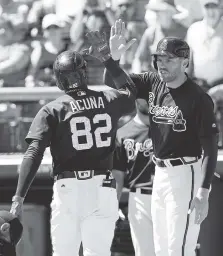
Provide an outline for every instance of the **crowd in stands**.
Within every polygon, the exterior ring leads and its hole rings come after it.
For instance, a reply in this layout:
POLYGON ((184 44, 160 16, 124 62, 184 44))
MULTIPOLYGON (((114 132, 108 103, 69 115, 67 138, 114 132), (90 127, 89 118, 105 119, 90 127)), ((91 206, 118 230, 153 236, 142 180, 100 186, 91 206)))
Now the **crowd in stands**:
MULTIPOLYGON (((127 29, 126 40, 137 38, 137 42, 131 47, 121 59, 120 63, 127 72, 142 72, 153 69, 151 55, 155 50, 158 41, 165 36, 176 36, 187 40, 191 48, 191 61, 188 71, 189 76, 195 80, 212 96, 216 107, 216 116, 221 124, 223 119, 223 46, 223 0, 93 0, 0 0, 0 87, 32 87, 55 86, 55 82, 52 67, 56 56, 61 52, 67 49, 81 51, 87 48, 89 44, 85 36, 86 32, 90 30, 105 31, 108 38, 111 26, 117 18, 122 18, 126 23, 127 29)), ((98 60, 86 56, 88 63, 88 85, 103 85, 103 66, 98 60)), ((223 144, 220 137, 219 146, 223 144)))

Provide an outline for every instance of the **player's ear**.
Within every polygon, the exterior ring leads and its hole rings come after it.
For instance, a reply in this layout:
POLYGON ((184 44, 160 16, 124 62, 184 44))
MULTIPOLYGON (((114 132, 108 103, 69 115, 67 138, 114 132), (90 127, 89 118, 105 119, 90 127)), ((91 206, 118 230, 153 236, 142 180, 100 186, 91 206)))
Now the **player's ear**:
POLYGON ((9 223, 5 223, 3 224, 2 224, 0 228, 2 233, 4 234, 9 232, 10 226, 10 224, 9 223))
POLYGON ((184 58, 182 62, 182 65, 183 69, 188 68, 189 64, 189 59, 185 58, 184 58))

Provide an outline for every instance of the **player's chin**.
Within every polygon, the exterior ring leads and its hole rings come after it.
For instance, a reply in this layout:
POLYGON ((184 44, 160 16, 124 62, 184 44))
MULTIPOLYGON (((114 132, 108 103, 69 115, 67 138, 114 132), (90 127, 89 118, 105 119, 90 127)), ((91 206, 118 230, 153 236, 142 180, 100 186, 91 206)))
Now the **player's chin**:
POLYGON ((168 83, 168 82, 172 82, 174 79, 174 78, 171 74, 167 73, 163 74, 165 73, 161 73, 159 74, 161 81, 168 83))

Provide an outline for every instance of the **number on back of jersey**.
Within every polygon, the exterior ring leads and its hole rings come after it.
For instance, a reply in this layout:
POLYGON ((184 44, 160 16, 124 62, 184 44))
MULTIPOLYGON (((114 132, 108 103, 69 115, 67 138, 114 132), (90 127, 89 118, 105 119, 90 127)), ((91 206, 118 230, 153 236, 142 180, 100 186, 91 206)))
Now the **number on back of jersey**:
POLYGON ((70 120, 70 126, 72 134, 72 141, 73 147, 77 150, 86 150, 92 148, 94 145, 94 140, 96 144, 95 146, 98 148, 105 147, 109 147, 111 144, 111 138, 112 137, 108 136, 103 141, 102 136, 102 134, 106 135, 107 134, 111 131, 112 127, 111 117, 106 113, 102 114, 96 114, 93 118, 92 120, 94 124, 98 124, 102 121, 106 122, 105 123, 105 126, 96 128, 95 131, 92 131, 91 123, 89 118, 85 116, 79 117, 75 117, 70 120), (84 137, 84 141, 80 142, 80 137, 84 137), (77 126, 81 124, 81 128, 77 126))

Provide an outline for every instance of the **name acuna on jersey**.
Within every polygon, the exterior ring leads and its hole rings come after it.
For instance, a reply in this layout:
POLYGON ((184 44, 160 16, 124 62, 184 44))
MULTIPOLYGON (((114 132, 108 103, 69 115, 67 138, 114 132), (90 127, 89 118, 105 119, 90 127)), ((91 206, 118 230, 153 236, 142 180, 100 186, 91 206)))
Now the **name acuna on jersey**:
POLYGON ((105 105, 102 97, 97 97, 92 96, 92 97, 85 98, 73 101, 70 102, 70 105, 73 112, 84 111, 82 110, 96 109, 105 108, 105 105))

